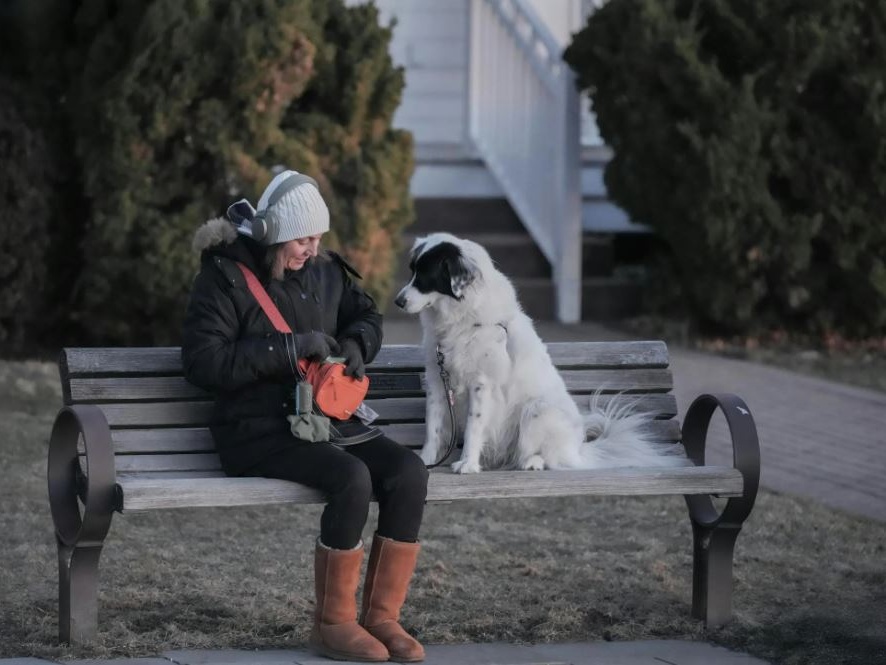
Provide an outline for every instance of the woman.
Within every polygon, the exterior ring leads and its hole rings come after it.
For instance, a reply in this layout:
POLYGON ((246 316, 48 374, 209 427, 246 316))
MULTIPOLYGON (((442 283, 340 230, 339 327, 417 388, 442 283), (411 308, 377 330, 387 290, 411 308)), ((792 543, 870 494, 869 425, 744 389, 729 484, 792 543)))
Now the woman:
MULTIPOLYGON (((373 300, 354 282, 360 276, 337 254, 320 250, 322 235, 329 230, 329 212, 312 178, 287 170, 273 179, 260 199, 257 213, 249 207, 243 218, 211 220, 198 229, 193 246, 201 253, 201 268, 193 285, 184 325, 182 356, 186 379, 215 394, 211 432, 227 475, 282 478, 321 490, 327 498, 315 552, 316 615, 309 644, 326 657, 346 660, 416 662, 425 658, 422 646, 397 623, 419 552, 418 534, 425 502, 428 472, 417 455, 381 434, 362 443, 341 448, 324 441, 311 442, 294 437, 286 418, 294 413, 293 347, 298 358, 324 359, 331 355, 344 357, 346 374, 359 378, 382 344, 381 317, 373 300), (361 617, 358 624, 355 597, 364 550, 361 538, 373 492, 379 502, 379 516, 367 570, 361 617), (246 283, 241 263, 257 276, 294 333, 278 333, 246 283)), ((371 437, 371 430, 355 419, 334 423, 343 435, 371 437)))

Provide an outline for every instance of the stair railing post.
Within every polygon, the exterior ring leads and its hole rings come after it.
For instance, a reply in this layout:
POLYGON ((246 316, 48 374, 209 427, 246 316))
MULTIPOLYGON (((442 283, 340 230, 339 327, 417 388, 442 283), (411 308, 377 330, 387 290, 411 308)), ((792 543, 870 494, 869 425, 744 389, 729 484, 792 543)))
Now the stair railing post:
POLYGON ((559 260, 554 267, 554 272, 557 294, 557 319, 563 323, 574 323, 581 320, 582 279, 582 245, 580 149, 580 102, 574 75, 568 70, 562 80, 561 128, 557 135, 560 145, 558 164, 561 171, 555 185, 559 190, 557 200, 558 213, 555 223, 559 260))
POLYGON ((481 5, 482 0, 470 0, 469 7, 468 29, 469 37, 468 68, 468 87, 467 102, 468 112, 467 137, 471 150, 475 150, 478 138, 480 118, 485 109, 482 106, 482 59, 484 55, 481 36, 482 20, 481 13, 483 9, 481 5))

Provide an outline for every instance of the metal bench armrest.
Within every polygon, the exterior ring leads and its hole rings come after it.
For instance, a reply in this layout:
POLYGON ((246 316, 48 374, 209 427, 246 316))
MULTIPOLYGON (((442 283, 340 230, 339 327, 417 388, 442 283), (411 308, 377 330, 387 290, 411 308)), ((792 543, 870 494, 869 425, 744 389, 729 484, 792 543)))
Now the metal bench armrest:
POLYGON ((708 427, 715 409, 720 408, 726 419, 732 440, 734 467, 740 471, 744 479, 744 488, 742 496, 729 499, 721 513, 716 509, 710 496, 705 495, 685 496, 692 521, 705 527, 726 526, 740 527, 753 509, 759 484, 761 461, 759 443, 755 422, 745 402, 734 394, 719 394, 705 394, 698 397, 689 408, 685 417, 682 430, 684 446, 688 457, 698 466, 704 465, 708 427))
POLYGON ((107 534, 115 507, 116 475, 110 428, 101 408, 89 405, 64 406, 59 412, 54 423, 49 443, 47 476, 51 513, 59 541, 67 546, 89 547, 102 544, 107 534), (81 437, 85 448, 85 493, 78 452, 78 442, 81 437), (81 512, 77 497, 82 498, 83 508, 81 512))

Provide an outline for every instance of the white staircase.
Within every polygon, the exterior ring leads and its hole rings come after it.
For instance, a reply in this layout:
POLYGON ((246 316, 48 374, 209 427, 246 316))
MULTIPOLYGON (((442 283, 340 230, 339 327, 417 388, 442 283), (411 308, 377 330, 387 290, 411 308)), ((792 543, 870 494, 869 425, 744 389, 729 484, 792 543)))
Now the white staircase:
POLYGON ((391 51, 394 61, 405 69, 407 87, 393 124, 411 130, 416 143, 416 170, 411 183, 419 220, 409 234, 445 229, 483 241, 516 284, 526 307, 537 316, 571 322, 583 318, 613 317, 628 311, 634 299, 613 273, 613 240, 646 228, 634 224, 608 199, 602 176, 610 151, 601 145, 587 100, 579 99, 571 73, 561 56, 565 44, 590 11, 604 0, 374 0, 383 25, 396 18, 391 51), (509 217, 514 223, 498 229, 495 216, 509 217))
POLYGON ((561 58, 561 48, 528 3, 521 0, 472 0, 470 8, 469 107, 469 136, 479 155, 500 184, 506 197, 553 268, 556 291, 556 316, 567 324, 581 319, 581 268, 582 200, 580 184, 580 106, 573 73, 561 58))

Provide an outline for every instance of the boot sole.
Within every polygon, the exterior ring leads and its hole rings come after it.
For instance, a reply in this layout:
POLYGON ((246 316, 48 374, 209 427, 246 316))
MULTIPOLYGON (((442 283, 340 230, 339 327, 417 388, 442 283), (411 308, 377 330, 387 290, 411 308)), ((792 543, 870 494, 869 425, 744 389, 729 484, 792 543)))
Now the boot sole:
POLYGON ((366 662, 388 662, 389 658, 371 658, 359 655, 336 651, 322 645, 318 645, 313 643, 309 643, 309 648, 317 654, 330 659, 343 661, 366 662))

